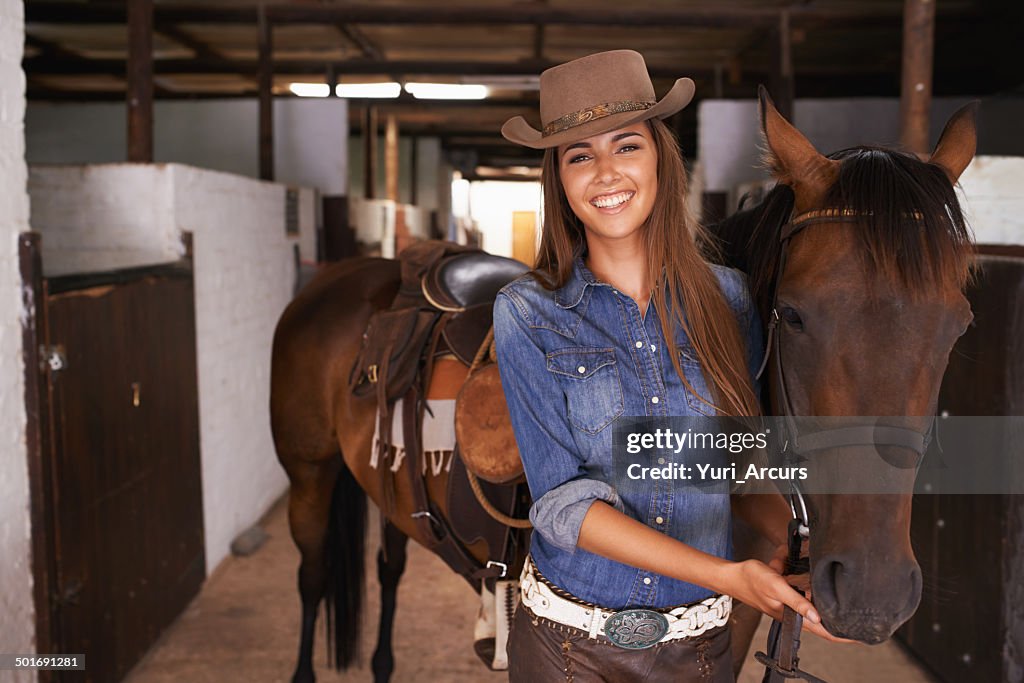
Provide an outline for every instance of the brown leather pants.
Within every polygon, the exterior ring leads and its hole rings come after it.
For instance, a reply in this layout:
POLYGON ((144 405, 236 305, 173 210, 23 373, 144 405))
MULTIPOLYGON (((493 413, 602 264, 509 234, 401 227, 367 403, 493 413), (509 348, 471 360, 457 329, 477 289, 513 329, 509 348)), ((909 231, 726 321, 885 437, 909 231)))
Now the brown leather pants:
POLYGON ((517 608, 511 627, 508 646, 510 683, 553 683, 560 680, 569 683, 663 683, 689 683, 694 682, 733 683, 729 625, 716 628, 696 637, 665 642, 643 650, 627 650, 614 645, 603 635, 591 640, 586 632, 538 617, 520 604, 517 608))

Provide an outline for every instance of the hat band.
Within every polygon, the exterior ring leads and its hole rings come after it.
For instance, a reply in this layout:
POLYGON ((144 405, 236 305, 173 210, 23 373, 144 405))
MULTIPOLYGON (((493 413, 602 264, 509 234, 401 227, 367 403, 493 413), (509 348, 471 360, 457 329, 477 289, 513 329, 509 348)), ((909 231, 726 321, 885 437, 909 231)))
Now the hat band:
POLYGON ((565 115, 545 125, 543 131, 543 137, 553 135, 591 121, 596 120, 615 114, 627 112, 642 111, 650 108, 657 103, 653 101, 648 102, 634 101, 618 101, 620 102, 604 103, 565 115))

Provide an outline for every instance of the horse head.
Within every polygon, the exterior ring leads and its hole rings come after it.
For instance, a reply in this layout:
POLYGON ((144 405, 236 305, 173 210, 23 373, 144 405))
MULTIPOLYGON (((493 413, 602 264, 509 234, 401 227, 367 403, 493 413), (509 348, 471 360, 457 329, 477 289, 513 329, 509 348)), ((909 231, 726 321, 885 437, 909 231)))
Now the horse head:
MULTIPOLYGON (((901 421, 909 432, 927 436, 950 351, 973 318, 963 291, 970 275, 973 253, 969 233, 953 187, 975 154, 976 140, 973 106, 964 107, 951 118, 929 159, 887 149, 859 147, 824 156, 778 112, 762 89, 759 105, 768 161, 777 180, 792 189, 791 219, 763 245, 771 262, 762 271, 757 296, 775 322, 777 372, 768 373, 772 414, 803 416, 879 416, 901 421)), ((919 452, 896 441, 825 446, 804 457, 829 463, 828 475, 838 482, 878 465, 894 488, 884 493, 808 494, 812 596, 825 626, 834 634, 876 644, 886 639, 915 612, 921 598, 921 572, 910 543, 911 499, 919 452)))

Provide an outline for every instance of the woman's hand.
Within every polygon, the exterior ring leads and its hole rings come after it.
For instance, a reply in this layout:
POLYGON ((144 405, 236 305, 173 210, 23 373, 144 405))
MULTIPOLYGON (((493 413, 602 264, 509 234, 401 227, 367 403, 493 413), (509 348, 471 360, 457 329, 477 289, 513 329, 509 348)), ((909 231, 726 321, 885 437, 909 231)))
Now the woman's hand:
POLYGON ((784 606, 788 606, 804 617, 803 627, 810 632, 829 641, 849 643, 854 641, 833 636, 821 624, 820 617, 809 600, 792 587, 782 575, 771 567, 757 560, 749 560, 735 563, 725 568, 725 580, 721 586, 721 591, 777 620, 782 620, 784 606))

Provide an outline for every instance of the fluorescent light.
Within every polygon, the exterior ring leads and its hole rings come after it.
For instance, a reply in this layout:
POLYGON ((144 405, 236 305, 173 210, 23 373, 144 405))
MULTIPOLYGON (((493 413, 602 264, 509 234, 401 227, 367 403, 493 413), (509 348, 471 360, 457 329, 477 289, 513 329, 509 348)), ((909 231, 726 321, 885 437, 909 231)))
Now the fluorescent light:
POLYGON ((328 84, 324 83, 291 83, 289 86, 290 91, 296 95, 302 97, 327 97, 330 92, 330 88, 328 84))
POLYGON ((418 99, 478 100, 486 98, 488 94, 488 87, 476 84, 411 83, 405 84, 405 90, 418 99))
POLYGON ((338 97, 351 98, 394 98, 398 97, 401 91, 401 85, 395 82, 382 82, 378 83, 348 84, 338 84, 336 87, 336 93, 338 97))
POLYGON ((540 89, 539 76, 535 75, 492 75, 488 76, 484 76, 478 76, 464 77, 461 82, 467 82, 480 84, 493 89, 531 91, 536 91, 540 89))

